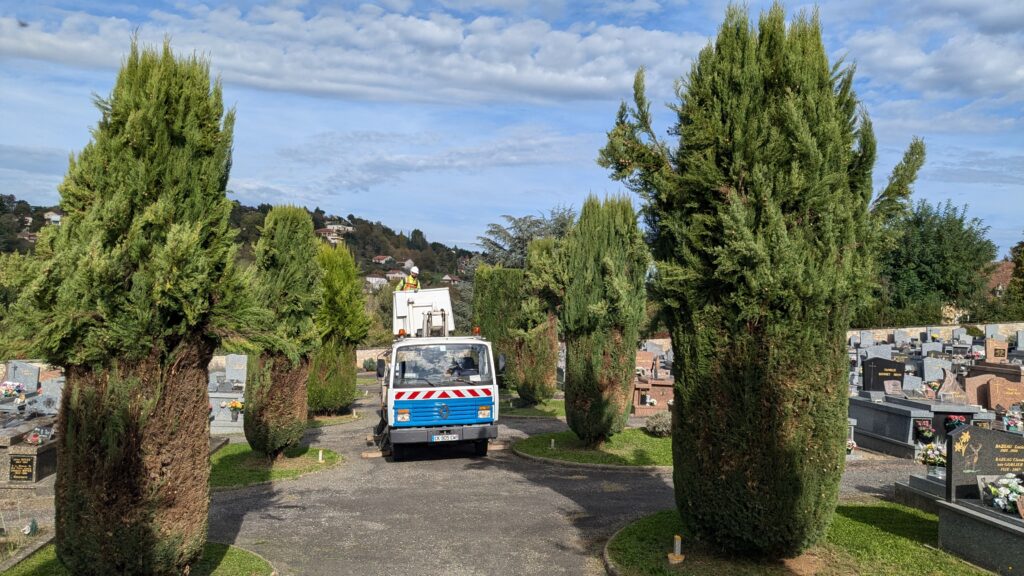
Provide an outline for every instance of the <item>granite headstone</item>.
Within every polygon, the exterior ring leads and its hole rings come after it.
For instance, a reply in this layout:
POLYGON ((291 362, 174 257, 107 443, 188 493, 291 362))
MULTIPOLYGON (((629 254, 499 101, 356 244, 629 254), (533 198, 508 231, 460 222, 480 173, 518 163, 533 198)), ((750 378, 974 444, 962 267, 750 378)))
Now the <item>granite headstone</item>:
POLYGON ((952 364, 949 360, 927 357, 923 359, 923 370, 922 377, 926 382, 939 381, 945 379, 945 370, 952 370, 952 364))
POLYGON ((901 389, 905 372, 905 367, 904 363, 881 358, 874 357, 866 359, 863 366, 864 382, 863 390, 867 391, 874 391, 887 392, 886 381, 895 381, 901 389))
POLYGON ((862 348, 866 348, 875 345, 875 340, 872 332, 868 331, 861 331, 859 337, 859 346, 862 348))
POLYGON ((940 354, 942 353, 942 344, 937 342, 923 342, 921 346, 921 355, 926 357, 933 353, 940 354))
POLYGON ((946 497, 950 502, 959 499, 976 499, 980 497, 977 484, 977 476, 1024 472, 1024 437, 1018 434, 997 430, 986 429, 975 426, 963 426, 947 435, 947 454, 946 497))

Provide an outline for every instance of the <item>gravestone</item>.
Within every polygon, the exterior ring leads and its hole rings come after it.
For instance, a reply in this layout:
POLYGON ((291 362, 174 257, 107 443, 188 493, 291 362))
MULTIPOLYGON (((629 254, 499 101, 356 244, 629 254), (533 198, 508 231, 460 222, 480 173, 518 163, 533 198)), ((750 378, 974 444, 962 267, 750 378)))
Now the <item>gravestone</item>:
POLYGON ((1016 349, 1020 351, 1020 350, 1024 350, 1024 330, 1017 330, 1016 333, 1016 349))
POLYGON ((856 335, 851 335, 849 339, 849 346, 855 348, 859 346, 859 337, 856 335))
POLYGON ((34 390, 38 384, 40 371, 39 367, 29 363, 21 361, 12 361, 8 363, 7 370, 5 377, 6 381, 18 383, 24 385, 26 390, 34 390))
POLYGON ((979 405, 990 409, 992 405, 989 399, 989 385, 991 381, 997 377, 991 374, 981 374, 976 376, 970 376, 965 379, 965 391, 968 404, 979 405))
POLYGON ((904 393, 920 393, 923 385, 923 381, 922 378, 913 375, 905 374, 903 380, 903 386, 902 386, 904 393))
POLYGON ((957 328, 952 331, 952 339, 956 341, 961 341, 967 334, 967 329, 960 327, 962 328, 957 328))
POLYGON ((898 393, 902 394, 902 383, 905 372, 905 366, 902 362, 898 362, 882 358, 873 357, 864 361, 863 371, 864 379, 864 384, 863 389, 867 391, 884 392, 888 393, 889 388, 886 387, 886 381, 894 381, 896 384, 894 390, 899 389, 898 393))
POLYGON ((938 354, 942 354, 942 344, 937 342, 924 342, 921 346, 921 356, 926 357, 933 353, 938 354))
POLYGON ((941 341, 941 330, 938 328, 932 327, 927 328, 928 339, 931 341, 941 341))
POLYGON ((982 362, 978 362, 968 368, 968 377, 972 377, 987 374, 1003 377, 1012 382, 1022 382, 1022 374, 1020 366, 1004 363, 982 362))
POLYGON ((225 380, 230 383, 239 383, 244 384, 246 382, 248 357, 246 355, 230 354, 226 356, 225 367, 225 380))
POLYGON ((1021 435, 1003 431, 980 428, 976 426, 963 426, 947 435, 947 454, 946 499, 951 502, 960 499, 980 499, 977 483, 977 475, 999 475, 1024 472, 1024 439, 1021 435))
POLYGON ((1024 402, 1024 384, 1009 381, 1003 378, 997 377, 993 377, 988 383, 988 406, 985 407, 999 412, 1006 412, 1012 405, 1024 402))
POLYGON ((945 371, 952 371, 952 364, 949 360, 927 357, 923 359, 923 369, 922 377, 925 382, 939 381, 945 379, 945 371))
POLYGON ((992 363, 1007 363, 1008 359, 1008 347, 1007 342, 989 338, 985 342, 985 353, 986 361, 992 363))
POLYGON ((868 331, 861 331, 859 337, 859 346, 862 348, 866 348, 872 346, 876 343, 872 332, 868 331))
POLYGON ((966 403, 966 394, 964 389, 960 384, 953 370, 946 368, 942 385, 937 392, 937 397, 941 400, 946 402, 961 403, 966 403))
POLYGON ((52 378, 41 382, 37 402, 40 407, 40 411, 48 415, 57 415, 61 403, 62 393, 65 383, 64 376, 59 378, 52 378))
POLYGON ((892 350, 891 346, 887 344, 881 345, 874 345, 866 348, 865 351, 866 358, 881 358, 891 360, 892 358, 892 350))
POLYGON ((985 327, 985 339, 994 339, 1000 336, 999 326, 994 324, 986 324, 985 327))
POLYGON ((895 345, 899 347, 905 345, 910 344, 910 334, 905 330, 901 330, 899 329, 894 331, 893 336, 893 340, 895 345))

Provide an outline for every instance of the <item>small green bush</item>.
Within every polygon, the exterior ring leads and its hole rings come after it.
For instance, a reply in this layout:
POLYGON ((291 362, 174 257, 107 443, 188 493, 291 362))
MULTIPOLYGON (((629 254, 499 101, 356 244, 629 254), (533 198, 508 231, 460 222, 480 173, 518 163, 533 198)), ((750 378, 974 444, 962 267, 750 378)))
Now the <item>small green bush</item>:
POLYGON ((307 384, 307 401, 310 414, 335 414, 345 412, 355 399, 357 391, 355 368, 355 350, 353 345, 333 339, 323 344, 311 357, 309 378, 307 384))
POLYGON ((671 435, 672 418, 670 411, 663 411, 655 414, 647 418, 644 424, 643 429, 649 434, 656 437, 667 437, 671 435))
POLYGON ((365 358, 362 365, 364 371, 376 371, 376 360, 373 358, 365 358))

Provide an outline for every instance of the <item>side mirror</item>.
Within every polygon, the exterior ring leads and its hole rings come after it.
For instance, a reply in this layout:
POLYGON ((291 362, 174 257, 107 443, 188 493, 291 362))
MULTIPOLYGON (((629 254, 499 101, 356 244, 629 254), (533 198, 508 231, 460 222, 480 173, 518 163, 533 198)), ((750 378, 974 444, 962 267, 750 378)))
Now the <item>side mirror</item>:
POLYGON ((384 359, 378 359, 376 366, 376 373, 378 378, 383 378, 385 374, 386 365, 384 359))
POLYGON ((500 374, 504 373, 506 365, 506 359, 504 354, 499 354, 498 361, 498 373, 500 374))

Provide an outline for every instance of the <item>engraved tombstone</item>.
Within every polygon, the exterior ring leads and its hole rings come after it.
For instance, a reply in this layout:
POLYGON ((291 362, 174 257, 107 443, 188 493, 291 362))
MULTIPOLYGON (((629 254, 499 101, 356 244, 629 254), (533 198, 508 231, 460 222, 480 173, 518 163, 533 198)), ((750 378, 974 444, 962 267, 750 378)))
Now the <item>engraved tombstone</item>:
POLYGON ((1008 359, 1008 346, 1006 342, 990 338, 985 340, 985 353, 986 361, 992 363, 1007 363, 1008 359))
POLYGON ((1024 472, 1024 437, 1018 434, 997 430, 986 429, 975 426, 963 426, 947 435, 947 454, 946 495, 948 501, 959 499, 978 499, 980 496, 977 483, 977 475, 999 475, 1024 472))
POLYGON ((874 357, 864 361, 864 383, 863 390, 868 391, 877 391, 889 393, 890 389, 902 396, 902 383, 905 372, 905 363, 874 357), (895 381, 895 387, 887 386, 888 381, 895 381))
POLYGON ((862 348, 866 348, 875 345, 875 340, 872 332, 868 331, 861 331, 859 337, 859 346, 862 348))

